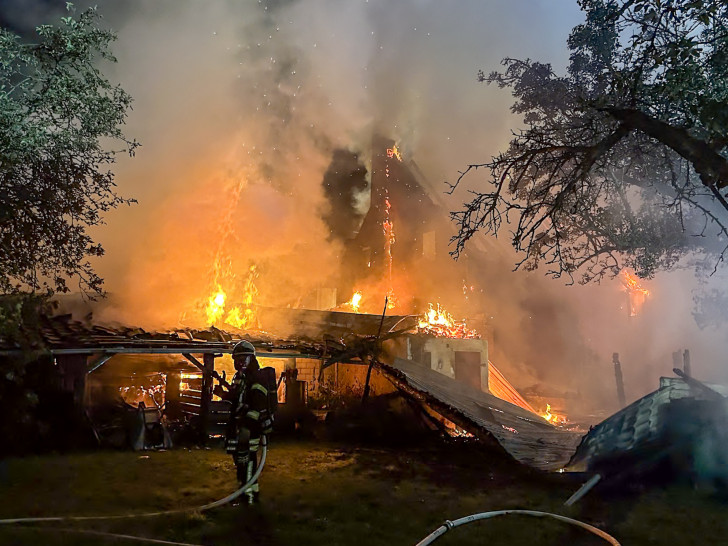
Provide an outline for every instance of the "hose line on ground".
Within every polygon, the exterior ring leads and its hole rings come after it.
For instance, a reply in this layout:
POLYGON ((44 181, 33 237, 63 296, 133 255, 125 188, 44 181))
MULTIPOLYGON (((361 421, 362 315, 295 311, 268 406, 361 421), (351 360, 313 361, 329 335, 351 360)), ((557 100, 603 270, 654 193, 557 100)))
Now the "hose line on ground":
POLYGON ((556 514, 545 512, 526 510, 501 510, 474 514, 452 521, 447 521, 415 546, 425 546, 432 543, 444 534, 453 528, 480 520, 488 519, 505 515, 523 515, 539 517, 550 517, 566 523, 578 526, 598 536, 607 542, 614 546, 620 546, 619 542, 607 533, 593 526, 577 520, 556 514))
POLYGON ((34 523, 47 522, 82 521, 121 519, 144 517, 150 517, 183 513, 188 512, 201 512, 222 506, 235 500, 251 488, 257 481, 262 471, 266 461, 267 451, 267 437, 262 434, 261 439, 262 451, 261 460, 256 471, 247 483, 237 490, 225 497, 216 501, 197 507, 185 508, 153 512, 115 515, 101 516, 67 516, 45 517, 35 517, 0 519, 0 524, 34 523))

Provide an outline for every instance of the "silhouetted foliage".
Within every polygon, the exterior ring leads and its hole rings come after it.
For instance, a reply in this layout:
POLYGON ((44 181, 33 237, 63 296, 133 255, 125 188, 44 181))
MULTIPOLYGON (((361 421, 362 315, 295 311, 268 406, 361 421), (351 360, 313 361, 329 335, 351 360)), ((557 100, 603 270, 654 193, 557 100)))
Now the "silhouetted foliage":
POLYGON ((656 270, 672 268, 685 254, 694 253, 721 262, 728 248, 728 159, 728 4, 721 0, 579 0, 587 20, 573 29, 569 38, 570 62, 566 76, 555 75, 550 65, 528 60, 504 59, 505 72, 479 73, 479 80, 510 88, 516 100, 511 110, 523 116, 525 128, 515 133, 508 149, 486 163, 470 165, 453 185, 453 190, 469 172, 485 167, 490 173, 489 190, 475 192, 463 210, 451 213, 459 227, 454 255, 459 255, 467 241, 479 231, 497 236, 506 224, 512 224, 512 246, 524 256, 517 266, 532 269, 545 264, 551 276, 573 278, 578 270, 581 283, 619 272, 622 266, 632 267, 640 277, 651 277, 656 270))
POLYGON ((82 291, 101 292, 102 279, 94 272, 88 257, 103 255, 103 248, 88 235, 87 228, 103 223, 103 212, 132 201, 116 195, 112 172, 108 169, 119 150, 109 148, 116 143, 131 155, 138 144, 124 136, 119 128, 125 121, 132 98, 118 86, 113 86, 102 74, 95 63, 115 60, 107 47, 115 34, 98 26, 99 15, 92 8, 75 17, 70 5, 71 14, 56 26, 42 25, 36 29, 38 41, 32 44, 24 43, 13 33, 3 28, 0 33, 0 292, 27 291, 68 292, 68 280, 75 279, 82 291))

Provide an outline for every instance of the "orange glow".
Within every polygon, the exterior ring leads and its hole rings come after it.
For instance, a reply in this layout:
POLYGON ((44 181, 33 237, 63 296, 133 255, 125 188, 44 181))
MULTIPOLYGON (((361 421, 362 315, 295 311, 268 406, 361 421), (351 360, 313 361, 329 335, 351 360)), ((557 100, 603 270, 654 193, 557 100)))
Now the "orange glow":
POLYGON ((429 308, 427 312, 420 317, 418 321, 418 328, 421 333, 434 335, 438 337, 459 338, 480 338, 479 334, 474 330, 467 328, 465 321, 456 321, 448 312, 441 308, 439 304, 435 307, 429 303, 429 308))
POLYGON ((642 307, 650 293, 651 292, 641 286, 637 277, 631 274, 626 270, 622 270, 622 275, 621 282, 628 295, 629 301, 629 316, 634 317, 640 312, 642 307))
POLYGON ((188 373, 180 373, 180 383, 179 387, 181 391, 192 389, 190 385, 189 380, 194 379, 200 379, 202 374, 188 373))
POLYGON ((552 412, 550 404, 547 403, 546 411, 544 413, 540 413, 540 416, 550 423, 556 425, 562 425, 567 424, 567 419, 565 416, 557 414, 552 412))

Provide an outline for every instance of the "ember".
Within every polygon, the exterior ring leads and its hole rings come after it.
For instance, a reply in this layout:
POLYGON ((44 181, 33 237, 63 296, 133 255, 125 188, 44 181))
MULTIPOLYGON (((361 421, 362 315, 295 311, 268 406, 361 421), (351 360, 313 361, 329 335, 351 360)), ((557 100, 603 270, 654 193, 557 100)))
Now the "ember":
POLYGON ((429 309, 418 321, 418 332, 432 335, 439 337, 474 339, 480 338, 480 335, 474 330, 467 328, 465 322, 455 321, 451 315, 437 304, 436 308, 429 304, 429 309))

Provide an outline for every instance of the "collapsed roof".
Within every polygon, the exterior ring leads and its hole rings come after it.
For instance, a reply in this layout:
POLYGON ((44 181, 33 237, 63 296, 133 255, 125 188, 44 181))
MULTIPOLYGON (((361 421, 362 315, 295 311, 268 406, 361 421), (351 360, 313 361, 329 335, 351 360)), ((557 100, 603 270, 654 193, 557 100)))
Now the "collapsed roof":
MULTIPOLYGON (((300 322, 322 326, 332 320, 334 329, 362 330, 363 334, 350 333, 346 340, 330 338, 315 342, 309 339, 275 340, 261 333, 258 337, 234 334, 213 327, 206 330, 183 329, 166 332, 148 332, 140 328, 101 326, 72 320, 70 315, 43 318, 40 330, 45 349, 56 355, 106 355, 104 362, 113 354, 179 354, 230 353, 235 340, 244 338, 253 343, 261 356, 312 358, 321 359, 324 366, 333 362, 361 362, 365 353, 375 352, 379 317, 357 314, 301 311, 300 322)), ((379 362, 374 354, 367 354, 404 397, 414 401, 427 413, 439 414, 465 431, 504 451, 520 462, 542 470, 557 470, 564 466, 574 450, 581 436, 555 427, 527 409, 528 405, 503 378, 495 382, 516 403, 511 403, 489 393, 483 392, 415 362, 395 357, 392 366, 379 362), (523 407, 514 404, 522 402, 523 407)), ((408 317, 387 317, 384 331, 406 326, 408 317)), ((16 343, 0 340, 0 354, 10 354, 21 350, 16 343)), ((92 362, 88 364, 88 373, 99 367, 92 362)), ((387 337, 398 334, 395 330, 387 333, 387 337)), ((295 310, 286 310, 290 314, 296 315, 295 310)))
POLYGON ((441 374, 416 362, 398 358, 390 365, 378 364, 380 368, 404 395, 448 419, 462 429, 484 441, 498 446, 518 461, 541 470, 554 471, 564 467, 575 450, 581 435, 555 427, 534 413, 499 398, 441 374))

